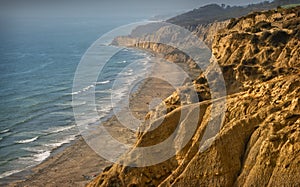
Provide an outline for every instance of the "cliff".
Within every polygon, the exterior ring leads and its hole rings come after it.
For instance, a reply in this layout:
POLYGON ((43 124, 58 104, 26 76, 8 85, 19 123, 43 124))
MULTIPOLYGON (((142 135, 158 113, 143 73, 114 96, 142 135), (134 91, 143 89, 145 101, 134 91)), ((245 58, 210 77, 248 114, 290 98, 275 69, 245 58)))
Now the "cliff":
MULTIPOLYGON (((165 118, 157 129, 147 132, 140 132, 134 148, 128 153, 129 157, 135 157, 133 149, 158 144, 174 133, 184 136, 189 134, 188 127, 196 123, 196 130, 185 146, 169 159, 161 163, 145 167, 124 166, 115 164, 107 168, 87 186, 247 186, 300 186, 300 86, 300 55, 300 7, 288 9, 282 9, 253 13, 243 17, 224 22, 201 26, 194 30, 212 50, 213 55, 221 68, 226 85, 227 92, 226 103, 227 107, 221 129, 208 148, 203 150, 199 149, 205 130, 212 119, 217 119, 220 111, 216 110, 212 115, 212 103, 218 106, 221 101, 211 99, 209 87, 205 78, 205 72, 201 72, 197 75, 192 73, 195 77, 193 84, 184 86, 165 100, 162 104, 168 107, 166 115, 160 112, 160 106, 148 113, 146 118, 151 119, 147 127, 155 126, 161 116, 165 118), (189 86, 195 87, 199 98, 199 102, 179 100, 181 92, 187 93, 189 86), (180 119, 181 113, 185 113, 184 119, 180 119)), ((138 38, 133 36, 116 38, 114 44, 124 44, 146 49, 159 53, 165 58, 173 62, 186 64, 191 68, 197 69, 193 61, 185 54, 162 44, 138 42, 145 35, 138 38)), ((171 149, 177 150, 179 140, 174 138, 171 149)), ((166 28, 155 31, 161 35, 166 33, 166 28)), ((161 150, 157 150, 153 155, 161 154, 161 150)))

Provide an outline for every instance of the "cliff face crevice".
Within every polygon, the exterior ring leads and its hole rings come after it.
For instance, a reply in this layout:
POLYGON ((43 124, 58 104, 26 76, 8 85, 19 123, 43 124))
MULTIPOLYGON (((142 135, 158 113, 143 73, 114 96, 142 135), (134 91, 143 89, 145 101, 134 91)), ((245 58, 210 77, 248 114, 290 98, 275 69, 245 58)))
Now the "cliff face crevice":
MULTIPOLYGON (((211 100, 209 87, 204 72, 194 78, 193 84, 187 85, 178 90, 165 100, 163 104, 170 108, 166 114, 160 113, 160 106, 151 112, 145 117, 152 120, 143 127, 148 128, 161 123, 157 129, 140 133, 132 151, 125 156, 132 157, 135 148, 140 147, 154 145, 163 141, 174 132, 184 138, 189 136, 189 128, 192 124, 196 124, 195 131, 185 145, 169 159, 159 164, 145 167, 132 167, 115 164, 106 170, 92 181, 88 186, 300 186, 300 179, 300 80, 300 39, 299 35, 300 31, 299 21, 300 8, 281 9, 249 14, 241 18, 233 19, 216 32, 200 25, 195 32, 212 43, 211 49, 222 71, 227 88, 226 107, 223 125, 220 131, 207 149, 201 150, 200 143, 206 128, 211 120, 211 115, 216 115, 221 111, 212 114, 212 103, 218 105, 219 100, 211 100), (196 87, 200 102, 185 102, 179 99, 182 91, 188 95, 187 88, 196 87), (182 113, 186 114, 184 119, 179 119, 182 113), (163 121, 159 120, 164 117, 163 121)), ((149 49, 165 56, 175 50, 162 45, 146 43, 134 47, 149 49)), ((178 139, 174 138, 171 150, 176 150, 180 147, 178 139)), ((120 44, 129 38, 122 37, 115 41, 120 44)), ((163 150, 157 150, 152 157, 162 154, 163 150)), ((174 58, 181 55, 174 53, 174 58)), ((215 31, 213 23, 210 28, 215 31)))

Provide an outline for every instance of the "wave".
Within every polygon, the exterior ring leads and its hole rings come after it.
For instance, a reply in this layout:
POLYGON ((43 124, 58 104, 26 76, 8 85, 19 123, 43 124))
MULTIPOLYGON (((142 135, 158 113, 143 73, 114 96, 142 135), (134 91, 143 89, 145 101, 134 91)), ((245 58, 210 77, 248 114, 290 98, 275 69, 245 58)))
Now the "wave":
POLYGON ((95 93, 111 93, 112 89, 111 88, 109 89, 103 89, 95 91, 95 93))
POLYGON ((85 118, 87 116, 84 114, 82 114, 81 119, 80 121, 77 121, 77 127, 79 131, 80 132, 82 133, 83 132, 89 129, 87 128, 92 125, 99 125, 100 120, 100 116, 95 117, 91 117, 85 118))
POLYGON ((119 64, 127 63, 127 61, 125 60, 123 61, 116 62, 119 64))
POLYGON ((52 151, 46 151, 38 153, 34 155, 33 154, 34 160, 34 161, 38 162, 42 162, 43 161, 50 156, 51 152, 52 151))
POLYGON ((0 130, 0 134, 2 134, 6 133, 10 131, 10 129, 6 129, 1 131, 0 130))
POLYGON ((96 85, 101 85, 106 84, 110 82, 110 80, 108 80, 106 81, 96 82, 96 85))
POLYGON ((41 162, 48 158, 54 150, 58 149, 60 147, 65 144, 67 144, 76 139, 76 135, 70 135, 72 136, 67 136, 67 138, 57 142, 47 144, 43 144, 42 147, 31 147, 21 148, 34 154, 31 154, 31 156, 22 158, 22 157, 18 159, 25 159, 28 163, 28 159, 34 162, 37 164, 36 162, 40 163, 41 162))
MULTIPOLYGON (((65 144, 67 144, 76 139, 76 135, 72 135, 70 136, 66 136, 68 137, 60 141, 52 143, 45 144, 44 143, 42 147, 36 147, 38 148, 31 147, 21 148, 24 150, 34 153, 29 158, 34 161, 36 162, 40 162, 44 160, 49 157, 54 150, 59 148, 60 147, 65 144)), ((28 159, 28 157, 25 158, 28 159)))
POLYGON ((122 76, 131 76, 133 73, 134 72, 129 70, 128 72, 124 72, 120 74, 120 78, 122 78, 122 76))
POLYGON ((5 173, 0 174, 0 179, 3 178, 7 177, 12 175, 23 171, 30 168, 35 165, 43 161, 50 156, 51 152, 49 151, 39 151, 38 153, 33 155, 31 158, 30 157, 22 157, 18 158, 21 160, 23 159, 27 162, 28 162, 28 158, 29 158, 31 159, 30 160, 35 162, 33 165, 33 163, 24 168, 20 169, 16 169, 4 172, 5 173))
POLYGON ((56 149, 60 147, 65 144, 69 143, 74 140, 75 140, 76 136, 75 135, 71 136, 59 142, 47 144, 44 145, 53 149, 52 150, 56 149))
POLYGON ((78 92, 72 92, 71 95, 77 95, 81 93, 81 91, 76 91, 78 92))
POLYGON ((0 173, 0 178, 3 178, 11 175, 19 172, 23 171, 23 169, 18 169, 20 170, 13 170, 5 172, 1 174, 0 173))
POLYGON ((91 88, 95 87, 95 85, 90 85, 86 87, 82 90, 84 92, 90 89, 91 88))
POLYGON ((67 126, 55 128, 51 128, 47 130, 46 131, 52 134, 53 133, 57 133, 72 129, 77 126, 73 125, 70 125, 72 126, 67 126))
POLYGON ((95 84, 91 84, 93 85, 90 85, 86 87, 79 91, 73 92, 72 91, 71 95, 77 95, 83 92, 85 92, 89 90, 91 88, 95 87, 95 84))
POLYGON ((15 141, 15 143, 22 144, 28 143, 36 141, 39 137, 40 136, 36 136, 36 137, 29 139, 22 140, 18 141, 15 141))

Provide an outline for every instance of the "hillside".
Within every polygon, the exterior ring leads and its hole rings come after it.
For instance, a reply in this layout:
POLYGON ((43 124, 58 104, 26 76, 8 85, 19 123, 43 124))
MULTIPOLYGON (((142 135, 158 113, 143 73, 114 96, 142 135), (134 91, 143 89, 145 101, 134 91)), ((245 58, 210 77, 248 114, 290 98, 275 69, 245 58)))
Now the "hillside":
MULTIPOLYGON (((191 138, 184 147, 168 160, 155 165, 144 167, 134 167, 115 164, 107 168, 87 186, 300 186, 300 75, 300 7, 273 10, 252 13, 242 17, 216 23, 202 24, 197 20, 197 26, 192 30, 205 40, 220 67, 224 77, 227 92, 226 101, 226 109, 221 130, 206 149, 198 149, 204 145, 201 140, 205 135, 205 131, 211 121, 216 124, 222 111, 217 110, 211 113, 213 105, 220 105, 221 100, 212 100, 210 93, 210 88, 205 77, 205 71, 198 74, 192 73, 195 77, 193 85, 186 85, 175 92, 154 110, 149 113, 146 118, 151 119, 145 128, 155 126, 161 117, 165 117, 162 123, 158 128, 148 132, 140 132, 134 147, 125 157, 135 158, 135 148, 158 144, 169 137, 172 132, 185 136, 189 134, 188 127, 196 122, 196 129, 191 138), (188 95, 190 86, 195 87, 197 91, 198 101, 189 100, 188 96, 183 100, 178 96, 183 94, 188 95), (161 113, 161 105, 167 106, 167 113, 161 113), (180 120, 181 113, 187 114, 180 120)), ((132 36, 119 37, 113 43, 117 45, 124 45, 146 49, 161 55, 170 61, 187 64, 191 69, 197 69, 192 60, 185 54, 162 44, 142 42, 145 38, 154 36, 148 33, 148 35, 136 37, 132 36)), ((167 27, 154 30, 159 38, 163 34, 170 34, 167 27)), ((176 151, 179 142, 175 137, 171 149, 176 151)), ((159 150, 152 155, 162 154, 163 150, 159 150)), ((190 20, 190 15, 185 18, 190 20)), ((215 66, 211 65, 208 70, 215 66)), ((219 82, 215 79, 214 84, 219 82)))
POLYGON ((223 4, 221 6, 217 4, 211 4, 201 7, 180 15, 174 17, 166 21, 171 23, 189 28, 190 30, 194 30, 198 25, 203 25, 211 23, 217 21, 222 21, 243 16, 252 12, 258 12, 260 11, 274 9, 280 6, 290 6, 290 4, 299 4, 300 2, 299 0, 276 0, 269 2, 270 1, 265 1, 261 3, 257 4, 251 4, 247 6, 231 6, 223 4))

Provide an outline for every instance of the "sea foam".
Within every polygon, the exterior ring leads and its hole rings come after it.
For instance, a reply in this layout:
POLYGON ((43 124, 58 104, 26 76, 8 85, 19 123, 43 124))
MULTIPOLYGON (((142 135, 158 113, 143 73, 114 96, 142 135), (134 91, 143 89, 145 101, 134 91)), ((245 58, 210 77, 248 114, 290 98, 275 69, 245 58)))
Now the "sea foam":
POLYGON ((39 137, 37 135, 36 137, 29 139, 22 140, 18 141, 15 141, 15 143, 23 144, 32 142, 36 141, 39 137))

